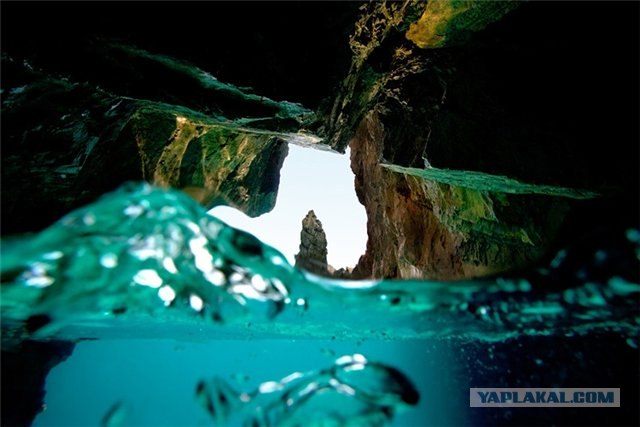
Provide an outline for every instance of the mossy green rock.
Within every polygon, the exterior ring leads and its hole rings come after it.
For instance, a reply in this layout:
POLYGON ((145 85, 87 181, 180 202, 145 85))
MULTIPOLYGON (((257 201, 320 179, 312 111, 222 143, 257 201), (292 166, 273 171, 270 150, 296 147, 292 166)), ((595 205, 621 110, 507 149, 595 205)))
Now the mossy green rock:
POLYGON ((422 15, 417 22, 411 24, 406 33, 406 38, 412 41, 420 48, 438 48, 465 41, 470 32, 482 30, 489 24, 500 19, 504 15, 518 6, 519 2, 502 1, 452 0, 429 0, 422 15))
MULTIPOLYGON (((237 207, 253 217, 273 209, 279 182, 279 172, 287 152, 286 134, 277 130, 289 130, 291 122, 282 123, 300 112, 287 103, 281 105, 266 99, 264 108, 273 110, 274 116, 248 117, 230 120, 220 116, 210 116, 183 106, 118 96, 86 83, 76 83, 22 67, 20 86, 8 87, 2 101, 3 125, 2 190, 3 234, 41 229, 71 210, 94 200, 100 195, 117 187, 125 181, 143 179, 154 184, 184 189, 206 207, 221 203, 237 207)), ((254 104, 259 102, 258 96, 249 99, 254 104)))

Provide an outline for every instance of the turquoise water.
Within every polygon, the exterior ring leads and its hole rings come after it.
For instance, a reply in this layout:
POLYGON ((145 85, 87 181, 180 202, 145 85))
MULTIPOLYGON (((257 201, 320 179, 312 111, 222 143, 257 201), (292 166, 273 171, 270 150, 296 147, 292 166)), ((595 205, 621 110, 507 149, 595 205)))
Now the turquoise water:
MULTIPOLYGON (((391 363, 403 372, 409 372, 423 380, 415 385, 422 397, 430 394, 429 385, 444 382, 443 372, 434 368, 445 363, 448 357, 443 350, 437 351, 419 341, 411 341, 395 343, 378 341, 344 342, 311 340, 259 339, 247 340, 218 340, 208 343, 193 343, 170 340, 121 340, 85 342, 77 346, 71 359, 52 371, 47 382, 47 408, 37 419, 34 425, 55 425, 63 420, 66 425, 95 425, 116 401, 126 402, 127 410, 126 425, 212 425, 207 413, 200 405, 195 396, 195 385, 201 380, 220 376, 237 390, 251 390, 264 381, 278 379, 297 371, 305 372, 331 365, 338 354, 366 354, 369 359, 391 363), (113 355, 107 365, 96 367, 96 362, 104 358, 106 351, 113 355), (112 379, 120 377, 127 378, 127 387, 112 379)), ((404 408, 396 417, 396 425, 416 425, 416 421, 452 425, 466 424, 459 415, 443 410, 441 398, 423 398, 416 407, 404 408)), ((278 396, 267 396, 266 401, 278 401, 278 396)), ((345 401, 341 404, 346 408, 353 406, 353 402, 345 401)))
MULTIPOLYGON (((77 342, 73 356, 52 370, 47 381, 46 410, 36 419, 36 425, 97 425, 104 419, 104 425, 211 425, 308 425, 311 419, 318 425, 454 425, 511 422, 520 418, 512 412, 478 412, 468 408, 468 387, 587 386, 617 387, 636 378, 638 347, 640 319, 638 315, 640 232, 627 229, 615 250, 603 248, 578 256, 563 250, 548 265, 516 276, 454 282, 416 281, 338 281, 317 277, 294 269, 278 251, 212 217, 184 194, 143 184, 130 184, 71 214, 37 236, 2 242, 2 305, 3 331, 20 331, 24 321, 33 340, 61 339, 77 342), (610 351, 617 353, 620 363, 611 367, 610 351)), ((638 395, 632 384, 623 393, 623 402, 638 395)))

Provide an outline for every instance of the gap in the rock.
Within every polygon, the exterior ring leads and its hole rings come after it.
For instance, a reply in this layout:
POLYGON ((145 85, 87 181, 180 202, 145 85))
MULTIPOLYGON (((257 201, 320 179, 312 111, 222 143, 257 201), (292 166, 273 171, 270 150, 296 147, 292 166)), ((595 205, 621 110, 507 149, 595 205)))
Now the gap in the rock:
POLYGON ((256 218, 251 218, 236 209, 225 206, 216 206, 208 212, 235 227, 249 232, 282 252, 290 262, 294 263, 294 256, 298 253, 303 219, 312 208, 322 225, 327 237, 328 247, 328 263, 335 268, 354 267, 365 250, 367 239, 365 208, 358 202, 354 185, 354 175, 350 168, 349 151, 342 155, 332 152, 298 146, 289 142, 289 151, 281 170, 280 184, 275 209, 256 218))

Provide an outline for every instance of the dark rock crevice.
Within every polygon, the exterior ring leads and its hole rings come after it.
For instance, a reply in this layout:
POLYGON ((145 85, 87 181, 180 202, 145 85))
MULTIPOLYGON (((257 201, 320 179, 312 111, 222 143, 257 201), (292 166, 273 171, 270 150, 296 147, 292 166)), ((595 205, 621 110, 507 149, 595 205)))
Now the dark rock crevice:
MULTIPOLYGON (((348 68, 349 53, 347 44, 360 4, 355 2, 254 2, 245 4, 233 2, 194 2, 187 5, 130 3, 54 4, 42 3, 27 5, 17 1, 3 4, 3 21, 2 30, 3 52, 20 55, 58 73, 64 75, 75 75, 79 81, 89 81, 110 89, 138 91, 140 97, 148 99, 150 94, 178 95, 176 82, 161 86, 157 73, 140 72, 123 80, 121 71, 146 65, 144 61, 118 64, 112 60, 122 58, 122 52, 104 49, 100 42, 110 40, 188 61, 209 72, 222 81, 235 84, 276 100, 288 100, 315 109, 340 81, 348 68)), ((179 80, 186 83, 181 99, 193 102, 202 99, 203 93, 190 90, 189 81, 179 80)))
POLYGON ((2 380, 2 426, 30 426, 35 418, 45 407, 44 399, 45 395, 45 384, 48 373, 57 365, 65 360, 72 354, 75 344, 65 341, 36 341, 26 340, 8 350, 3 342, 1 370, 2 380))

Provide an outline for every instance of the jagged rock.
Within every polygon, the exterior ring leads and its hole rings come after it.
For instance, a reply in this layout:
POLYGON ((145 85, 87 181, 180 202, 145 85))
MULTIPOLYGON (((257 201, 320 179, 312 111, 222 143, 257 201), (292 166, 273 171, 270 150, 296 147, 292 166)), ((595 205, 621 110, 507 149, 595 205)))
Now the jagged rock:
MULTIPOLYGON (((158 68, 151 60, 138 56, 131 50, 124 52, 109 47, 113 42, 188 61, 211 73, 220 81, 232 83, 247 92, 247 88, 272 99, 298 102, 312 109, 340 82, 349 66, 348 38, 360 4, 355 2, 254 3, 250 5, 233 2, 201 2, 178 8, 189 17, 178 19, 175 5, 163 4, 153 7, 113 4, 75 5, 43 3, 29 6, 18 3, 3 6, 3 52, 28 58, 31 63, 77 81, 89 81, 117 94, 183 105, 198 111, 210 101, 212 91, 200 89, 189 76, 158 68)), ((239 111, 241 117, 263 109, 265 105, 239 111)), ((226 106, 221 110, 226 114, 232 112, 226 106)), ((269 112, 261 117, 273 116, 269 112)))
MULTIPOLYGON (((368 277, 454 279, 487 275, 523 266, 544 254, 560 226, 569 206, 566 200, 556 195, 531 194, 511 194, 496 190, 474 189, 469 182, 463 186, 427 179, 380 165, 378 161, 386 136, 376 114, 372 113, 364 119, 351 143, 352 168, 356 176, 356 193, 366 209, 368 238, 366 253, 360 260, 353 273, 354 278, 368 277)), ((567 193, 568 197, 591 197, 587 195, 567 193)))
POLYGON ((27 73, 33 77, 42 76, 60 79, 70 82, 80 82, 117 96, 153 101, 182 106, 220 120, 237 120, 243 125, 255 128, 267 128, 274 131, 297 131, 303 122, 313 120, 314 114, 297 103, 278 101, 253 93, 251 88, 240 88, 221 81, 209 73, 188 62, 152 52, 124 43, 99 39, 85 41, 61 53, 62 57, 51 57, 40 51, 25 60, 21 51, 18 56, 3 55, 3 67, 8 70, 3 89, 12 89, 27 73), (82 57, 84 61, 74 61, 74 57, 82 57), (20 66, 29 70, 19 70, 20 66))
POLYGON ((94 87, 87 83, 74 83, 64 79, 53 78, 3 57, 3 65, 12 79, 13 86, 5 86, 6 93, 2 100, 3 125, 2 188, 2 234, 40 230, 71 210, 94 200, 100 195, 129 180, 145 180, 158 185, 176 187, 198 192, 197 199, 206 207, 222 202, 236 207, 253 217, 273 209, 279 182, 279 171, 289 149, 281 133, 251 128, 253 119, 239 119, 233 122, 220 118, 213 118, 181 106, 117 96, 94 87))
POLYGON ((310 210, 303 220, 302 223, 301 240, 299 253, 295 257, 296 261, 295 266, 320 275, 329 275, 329 267, 327 263, 327 243, 326 236, 320 221, 316 216, 314 211, 310 210))
POLYGON ((426 164, 441 168, 478 171, 508 176, 529 182, 601 190, 624 186, 637 158, 637 148, 630 147, 637 137, 624 123, 631 116, 627 107, 637 112, 637 102, 625 88, 633 86, 635 77, 631 71, 618 75, 616 70, 626 69, 628 57, 620 52, 632 50, 628 27, 608 25, 609 35, 591 29, 624 14, 626 6, 618 5, 602 11, 588 4, 579 23, 574 20, 575 9, 548 3, 406 1, 402 2, 373 2, 366 5, 351 37, 352 66, 326 115, 326 137, 336 149, 344 150, 366 115, 375 109, 387 137, 381 155, 385 162, 410 167, 422 167, 426 164), (598 46, 606 57, 593 62, 590 46, 598 46), (636 154, 633 161, 615 157, 618 149, 636 154), (616 44, 624 39, 624 48, 609 50, 606 43, 616 44), (620 102, 611 103, 611 93, 621 94, 620 102), (605 150, 601 148, 602 140, 616 145, 605 150), (531 30, 541 25, 546 29, 542 33, 531 30), (611 166, 622 161, 624 169, 611 166))
MULTIPOLYGON (((595 44, 603 44, 599 35, 594 35, 588 27, 602 21, 596 8, 587 7, 588 20, 569 31, 566 26, 574 13, 567 8, 550 8, 549 4, 506 5, 488 2, 374 2, 362 7, 362 14, 351 37, 352 65, 325 121, 326 137, 338 151, 350 145, 358 196, 368 212, 368 249, 354 273, 357 277, 406 277, 459 278, 505 270, 525 264, 546 253, 573 202, 549 194, 512 195, 502 191, 477 190, 472 176, 444 183, 404 171, 431 168, 484 172, 499 180, 499 174, 532 184, 582 188, 607 193, 614 187, 631 187, 637 194, 637 183, 629 185, 628 177, 637 168, 630 159, 614 160, 616 148, 601 150, 601 141, 610 141, 623 152, 636 153, 625 141, 634 140, 629 128, 624 129, 621 117, 629 117, 622 104, 612 106, 612 111, 603 111, 600 105, 608 104, 607 85, 613 79, 616 93, 625 93, 625 85, 632 85, 631 74, 625 74, 625 84, 618 80, 612 67, 599 60, 595 66, 580 39, 587 37, 595 44), (599 82, 593 98, 581 103, 575 102, 592 81, 599 82), (544 32, 533 35, 531 27, 546 23, 544 32)), ((624 56, 611 54, 606 58, 621 66, 624 56)), ((613 7, 606 12, 613 16, 620 12, 613 7)), ((638 105, 625 95, 626 105, 638 105)))
POLYGON ((353 268, 348 267, 346 268, 340 268, 337 270, 331 271, 331 265, 330 267, 330 271, 333 278, 340 279, 352 279, 353 277, 353 268))

